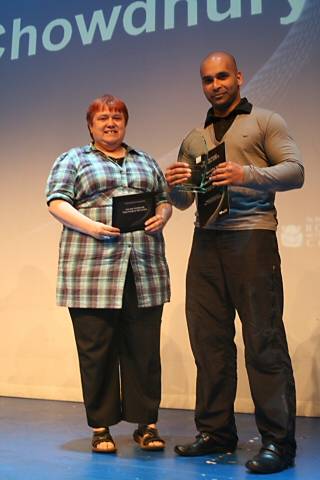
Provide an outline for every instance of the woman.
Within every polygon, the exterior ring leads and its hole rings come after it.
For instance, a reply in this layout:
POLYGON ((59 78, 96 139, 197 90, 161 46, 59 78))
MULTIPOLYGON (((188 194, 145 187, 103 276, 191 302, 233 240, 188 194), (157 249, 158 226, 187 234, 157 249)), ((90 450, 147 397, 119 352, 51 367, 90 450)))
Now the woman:
POLYGON ((105 95, 93 101, 87 110, 87 122, 92 141, 90 145, 72 149, 60 156, 53 165, 47 184, 47 201, 50 213, 64 225, 60 244, 57 290, 57 304, 68 307, 73 325, 79 360, 84 402, 89 426, 93 428, 92 451, 110 453, 116 451, 116 445, 108 428, 122 420, 137 423, 138 427, 134 433, 134 439, 145 450, 159 450, 164 448, 165 442, 159 436, 156 426, 161 393, 160 328, 163 305, 170 297, 169 275, 165 256, 162 230, 173 212, 167 196, 165 179, 158 165, 149 155, 124 143, 128 114, 127 107, 123 101, 111 95, 105 95), (145 222, 144 230, 123 233, 112 224, 112 198, 117 196, 154 191, 155 203, 155 214, 145 222))

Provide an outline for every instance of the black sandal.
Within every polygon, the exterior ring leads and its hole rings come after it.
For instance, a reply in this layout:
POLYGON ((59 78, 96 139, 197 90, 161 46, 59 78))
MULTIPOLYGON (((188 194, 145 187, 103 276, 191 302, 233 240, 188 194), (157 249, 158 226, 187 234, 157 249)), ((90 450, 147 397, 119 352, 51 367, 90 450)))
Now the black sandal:
POLYGON ((93 433, 91 445, 92 445, 92 451, 98 453, 115 453, 117 449, 114 441, 111 435, 108 427, 107 426, 104 430, 100 431, 94 431, 93 433), (104 442, 112 443, 112 447, 108 448, 98 448, 99 445, 104 442))
POLYGON ((160 437, 157 429, 153 427, 149 427, 148 425, 139 425, 137 429, 133 432, 133 438, 140 446, 142 450, 157 451, 165 449, 165 441, 160 437), (154 442, 158 442, 162 445, 150 445, 154 442))

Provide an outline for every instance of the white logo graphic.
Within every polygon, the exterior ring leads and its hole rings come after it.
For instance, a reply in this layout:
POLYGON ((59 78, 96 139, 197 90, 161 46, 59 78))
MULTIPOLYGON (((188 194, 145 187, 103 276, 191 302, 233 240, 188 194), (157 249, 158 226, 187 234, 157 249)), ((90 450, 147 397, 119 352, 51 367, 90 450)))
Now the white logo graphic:
POLYGON ((283 246, 290 248, 297 248, 303 246, 309 248, 320 248, 320 216, 316 216, 314 217, 306 217, 305 225, 299 225, 295 224, 285 225, 281 227, 280 239, 283 246))
POLYGON ((283 246, 288 247, 294 248, 301 247, 303 244, 303 239, 304 239, 301 225, 295 225, 291 224, 293 225, 287 225, 282 227, 281 230, 281 241, 283 245, 283 246))

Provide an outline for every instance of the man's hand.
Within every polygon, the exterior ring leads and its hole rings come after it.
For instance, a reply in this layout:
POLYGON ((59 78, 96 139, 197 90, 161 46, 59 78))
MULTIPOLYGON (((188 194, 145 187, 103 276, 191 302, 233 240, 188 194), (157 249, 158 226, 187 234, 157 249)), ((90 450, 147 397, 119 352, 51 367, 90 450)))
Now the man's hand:
POLYGON ((191 174, 191 170, 188 164, 186 163, 180 162, 176 162, 167 168, 165 174, 166 179, 169 186, 170 187, 174 187, 174 186, 182 184, 190 178, 191 174))
POLYGON ((223 162, 213 169, 210 176, 210 180, 212 181, 212 185, 216 186, 233 185, 241 185, 244 180, 244 171, 243 166, 233 162, 223 162))

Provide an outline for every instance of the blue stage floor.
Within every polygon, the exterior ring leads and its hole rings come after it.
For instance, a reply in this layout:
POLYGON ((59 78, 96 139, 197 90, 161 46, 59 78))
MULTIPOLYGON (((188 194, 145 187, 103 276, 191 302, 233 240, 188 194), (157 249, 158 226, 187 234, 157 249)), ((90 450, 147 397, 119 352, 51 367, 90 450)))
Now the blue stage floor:
MULTIPOLYGON (((184 410, 162 409, 160 413, 159 429, 167 444, 165 452, 142 452, 132 439, 132 433, 134 426, 123 422, 111 429, 118 446, 118 453, 113 455, 93 454, 90 449, 91 434, 85 423, 85 416, 82 404, 77 403, 0 397, 1 428, 0 433, 0 480, 176 480, 230 480, 263 478, 266 476, 247 473, 244 462, 259 449, 259 440, 252 415, 238 414, 237 419, 240 441, 239 448, 235 454, 187 458, 177 457, 173 451, 174 444, 194 439, 193 412, 184 410)), ((296 467, 267 477, 284 480, 316 480, 320 478, 320 418, 297 418, 298 451, 296 467)))

